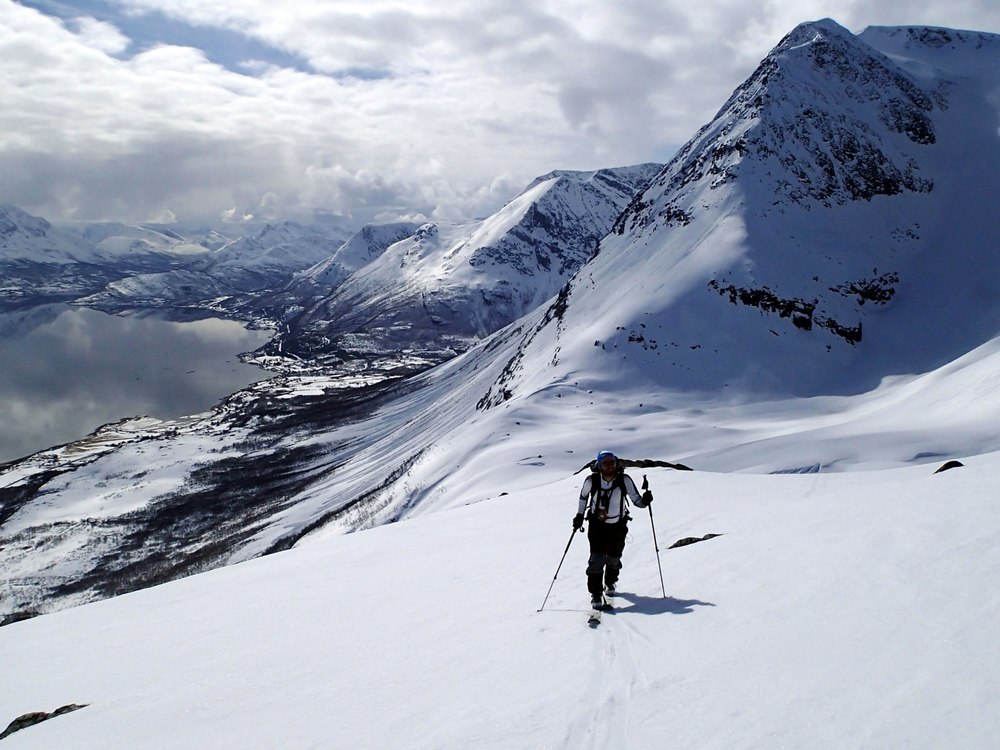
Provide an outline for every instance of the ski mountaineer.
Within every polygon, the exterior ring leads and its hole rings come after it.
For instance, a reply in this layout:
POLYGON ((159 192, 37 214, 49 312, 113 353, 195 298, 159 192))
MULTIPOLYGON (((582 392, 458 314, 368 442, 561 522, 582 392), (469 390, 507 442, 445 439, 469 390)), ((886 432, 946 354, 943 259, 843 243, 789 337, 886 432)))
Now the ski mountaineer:
POLYGON ((621 560, 627 535, 628 509, 628 499, 639 508, 647 507, 652 501, 651 493, 640 495, 633 480, 625 473, 617 456, 609 451, 602 451, 597 454, 595 470, 584 480, 579 497, 578 511, 573 520, 573 529, 580 529, 585 519, 589 521, 587 533, 590 547, 590 555, 586 571, 588 588, 593 609, 601 609, 605 607, 604 595, 613 596, 622 566, 621 560))

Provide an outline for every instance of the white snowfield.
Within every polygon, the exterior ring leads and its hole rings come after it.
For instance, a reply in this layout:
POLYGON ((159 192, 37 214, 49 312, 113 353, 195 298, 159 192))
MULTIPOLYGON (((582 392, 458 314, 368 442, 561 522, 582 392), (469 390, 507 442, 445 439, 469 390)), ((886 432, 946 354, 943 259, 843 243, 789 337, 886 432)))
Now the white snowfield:
MULTIPOLYGON (((666 595, 661 590, 649 513, 634 509, 617 609, 594 631, 586 626, 586 537, 576 534, 557 579, 552 579, 568 539, 581 475, 570 474, 591 456, 564 452, 567 436, 540 423, 517 444, 546 447, 511 461, 512 444, 493 450, 494 470, 466 488, 468 502, 349 536, 315 536, 300 548, 120 597, 7 626, 0 630, 0 725, 23 714, 77 703, 87 707, 14 733, 5 740, 8 748, 663 748, 993 748, 1000 733, 1000 653, 997 572, 1000 568, 999 452, 962 457, 963 467, 935 474, 938 463, 825 474, 765 474, 632 470, 635 479, 649 478, 666 595), (720 533, 720 537, 669 550, 676 539, 720 533)), ((823 453, 808 417, 796 417, 777 406, 774 417, 804 452, 823 453)), ((605 443, 656 444, 656 432, 648 428, 608 430, 605 443)), ((920 417, 902 401, 882 414, 906 436, 920 417)), ((940 420, 937 438, 941 447, 970 437, 960 426, 940 420)), ((769 431, 760 415, 747 415, 747 445, 769 431)), ((940 396, 954 379, 956 399, 970 384, 959 374, 937 378, 940 396)), ((788 464, 791 442, 771 442, 774 464, 788 464)), ((859 452, 886 439, 876 432, 856 439, 859 452)), ((999 394, 983 394, 984 409, 995 408, 999 394)))

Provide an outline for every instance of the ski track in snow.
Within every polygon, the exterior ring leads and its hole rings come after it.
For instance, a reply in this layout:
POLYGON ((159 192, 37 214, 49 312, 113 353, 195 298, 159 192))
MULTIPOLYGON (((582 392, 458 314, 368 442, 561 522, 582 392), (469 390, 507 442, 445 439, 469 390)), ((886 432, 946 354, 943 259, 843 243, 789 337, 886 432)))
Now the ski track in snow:
POLYGON ((637 721, 643 718, 634 716, 635 697, 647 692, 653 684, 640 655, 645 650, 655 647, 653 641, 630 620, 637 612, 628 613, 630 608, 637 608, 636 604, 627 604, 629 598, 636 598, 623 591, 617 597, 614 609, 604 612, 600 624, 593 630, 587 670, 581 674, 583 691, 566 734, 559 746, 569 748, 588 748, 592 750, 615 750, 630 746, 630 728, 637 721))

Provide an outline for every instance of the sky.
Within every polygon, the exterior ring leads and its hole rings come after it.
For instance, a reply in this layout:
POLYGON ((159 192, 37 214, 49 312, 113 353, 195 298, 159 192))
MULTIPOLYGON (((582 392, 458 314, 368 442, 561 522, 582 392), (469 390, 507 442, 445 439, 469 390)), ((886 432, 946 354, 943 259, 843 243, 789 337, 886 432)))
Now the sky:
POLYGON ((5 95, 0 120, 0 200, 52 220, 208 223, 339 217, 350 224, 403 219, 458 221, 491 214, 539 175, 555 169, 588 169, 665 161, 711 117, 781 37, 800 22, 830 17, 855 33, 870 25, 932 25, 1000 33, 1000 6, 993 0, 848 1, 772 0, 768 2, 644 0, 610 3, 594 0, 363 0, 215 0, 0 0, 0 80, 5 95))

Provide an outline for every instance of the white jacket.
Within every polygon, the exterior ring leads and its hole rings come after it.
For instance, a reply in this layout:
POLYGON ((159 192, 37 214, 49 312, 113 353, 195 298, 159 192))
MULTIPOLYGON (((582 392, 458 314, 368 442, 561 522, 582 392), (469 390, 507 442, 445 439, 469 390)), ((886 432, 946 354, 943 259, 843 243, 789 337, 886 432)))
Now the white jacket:
MULTIPOLYGON (((594 497, 595 506, 603 494, 610 492, 608 503, 608 514, 605 523, 616 523, 621 520, 623 513, 623 505, 620 488, 615 480, 607 481, 601 476, 601 488, 594 497)), ((628 499, 637 507, 642 508, 647 505, 643 500, 634 482, 629 475, 623 474, 623 482, 628 499)), ((585 479, 580 492, 578 508, 578 513, 582 514, 587 511, 591 495, 593 472, 585 479)), ((591 522, 597 521, 596 515, 592 514, 591 522)), ((589 510, 594 511, 593 506, 589 510)))

